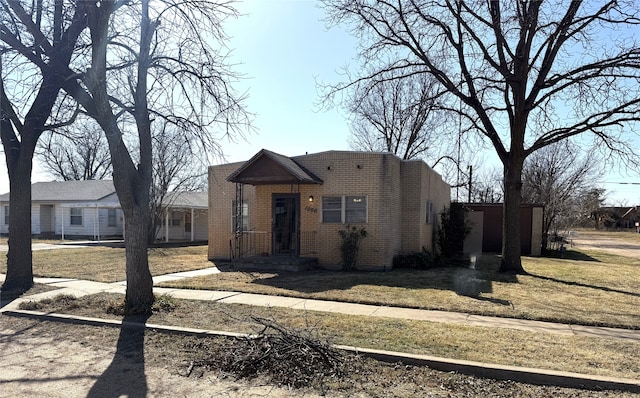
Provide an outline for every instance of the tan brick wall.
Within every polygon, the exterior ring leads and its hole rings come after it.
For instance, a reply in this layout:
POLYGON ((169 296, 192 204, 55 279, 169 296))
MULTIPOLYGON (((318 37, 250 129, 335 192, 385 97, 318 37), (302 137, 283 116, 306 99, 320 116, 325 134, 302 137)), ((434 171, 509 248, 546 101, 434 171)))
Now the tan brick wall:
MULTIPOLYGON (((242 162, 209 167, 208 173, 209 207, 208 217, 209 233, 208 259, 221 258, 229 258, 230 254, 229 241, 234 239, 232 220, 232 206, 236 196, 235 183, 226 181, 226 178, 243 164, 242 162)), ((249 229, 252 229, 254 221, 252 217, 255 213, 252 208, 255 204, 255 187, 246 184, 243 188, 243 193, 244 201, 249 204, 249 229)))
MULTIPOLYGON (((419 251, 423 246, 431 250, 433 224, 426 224, 426 204, 429 197, 434 203, 434 222, 439 219, 438 213, 449 201, 450 187, 422 161, 404 162, 394 155, 381 153, 331 151, 292 158, 299 164, 322 180, 323 184, 245 186, 245 199, 249 188, 253 188, 250 205, 250 226, 255 233, 262 232, 270 233, 272 222, 272 194, 277 193, 283 194, 296 193, 300 195, 300 230, 302 234, 315 234, 316 239, 301 239, 300 255, 317 256, 321 265, 336 266, 341 262, 339 247, 341 241, 337 231, 347 228, 345 224, 322 223, 322 196, 367 196, 367 222, 353 226, 366 229, 368 235, 362 242, 358 258, 358 267, 362 269, 391 269, 393 255, 405 251, 419 251), (308 197, 313 196, 315 201, 309 202, 308 197)), ((210 234, 209 257, 228 256, 229 236, 225 242, 220 242, 221 237, 230 235, 231 204, 235 196, 235 185, 227 182, 218 186, 213 176, 224 175, 224 179, 242 164, 212 166, 209 171, 210 217, 209 225, 214 232, 210 234), (228 222, 215 222, 221 217, 228 222)))

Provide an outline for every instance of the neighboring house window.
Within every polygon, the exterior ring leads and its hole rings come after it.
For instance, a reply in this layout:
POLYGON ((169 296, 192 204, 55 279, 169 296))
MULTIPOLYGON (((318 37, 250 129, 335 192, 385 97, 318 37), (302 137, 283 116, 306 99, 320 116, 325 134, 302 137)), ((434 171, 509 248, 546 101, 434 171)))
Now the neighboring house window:
POLYGON ((82 208, 70 208, 70 225, 74 225, 81 226, 83 223, 83 217, 82 208))
POLYGON ((322 223, 367 223, 367 196, 340 196, 338 197, 322 197, 322 223))
POLYGON ((108 209, 108 227, 116 227, 117 225, 117 213, 116 209, 108 209))
POLYGON ((342 223, 342 197, 322 197, 322 223, 342 223))
POLYGON ((433 202, 429 200, 427 200, 426 205, 426 223, 428 224, 432 224, 433 222, 433 202))
POLYGON ((4 206, 4 223, 5 225, 9 225, 9 221, 10 207, 8 206, 4 206))
POLYGON ((187 213, 185 213, 184 216, 184 231, 187 232, 191 232, 191 222, 192 224, 191 218, 191 214, 187 213))
POLYGON ((182 215, 181 212, 176 211, 172 211, 171 225, 174 226, 180 226, 181 224, 182 215))
POLYGON ((248 231, 249 227, 249 208, 247 202, 243 202, 241 206, 238 206, 238 201, 233 201, 232 204, 232 225, 231 223, 232 232, 236 232, 239 227, 243 231, 248 231))

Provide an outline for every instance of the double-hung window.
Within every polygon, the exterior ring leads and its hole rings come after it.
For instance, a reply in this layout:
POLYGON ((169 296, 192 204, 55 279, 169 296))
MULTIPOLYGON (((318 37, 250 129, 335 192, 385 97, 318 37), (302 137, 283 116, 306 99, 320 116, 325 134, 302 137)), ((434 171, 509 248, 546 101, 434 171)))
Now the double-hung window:
POLYGON ((171 214, 171 225, 174 226, 179 226, 181 225, 182 217, 182 212, 178 211, 172 211, 171 214))
POLYGON ((70 208, 70 225, 77 226, 82 226, 83 224, 83 213, 82 208, 70 208))
POLYGON ((322 197, 322 223, 342 223, 342 197, 322 197))
POLYGON ((367 196, 328 196, 326 197, 322 197, 322 223, 367 223, 367 196))
POLYGON ((117 225, 117 212, 115 208, 113 209, 112 210, 111 208, 107 210, 108 220, 108 227, 116 227, 117 225))
POLYGON ((7 204, 7 206, 4 206, 4 223, 5 225, 9 225, 9 220, 10 208, 7 204))

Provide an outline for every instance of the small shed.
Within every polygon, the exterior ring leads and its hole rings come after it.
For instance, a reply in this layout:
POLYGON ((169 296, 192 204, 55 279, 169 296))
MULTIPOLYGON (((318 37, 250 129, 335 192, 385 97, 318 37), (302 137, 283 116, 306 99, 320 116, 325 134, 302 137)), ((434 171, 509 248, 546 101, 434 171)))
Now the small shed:
MULTIPOLYGON (((470 243, 470 239, 480 243, 482 252, 501 252, 502 248, 503 203, 468 203, 463 205, 467 211, 467 219, 470 224, 472 229, 466 247, 466 252, 474 252, 477 251, 469 247, 470 243)), ((542 247, 544 206, 539 204, 522 204, 520 209, 521 239, 521 251, 522 255, 540 256, 542 247)))

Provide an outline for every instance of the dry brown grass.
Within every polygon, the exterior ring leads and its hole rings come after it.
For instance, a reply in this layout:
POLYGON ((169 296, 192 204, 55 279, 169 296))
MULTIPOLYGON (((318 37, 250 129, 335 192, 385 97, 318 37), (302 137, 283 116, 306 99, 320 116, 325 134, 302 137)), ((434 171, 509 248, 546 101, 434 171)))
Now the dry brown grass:
MULTIPOLYGON (((307 388, 300 390, 289 389, 285 390, 277 389, 263 377, 251 380, 237 381, 234 376, 205 369, 193 371, 190 378, 184 380, 184 385, 204 387, 198 391, 209 391, 208 396, 268 396, 307 397, 328 396, 337 398, 374 397, 418 398, 423 397, 572 397, 605 397, 628 398, 637 397, 637 394, 614 391, 590 391, 549 386, 539 386, 509 381, 501 381, 469 376, 452 372, 442 372, 419 366, 405 366, 398 364, 387 364, 364 359, 361 368, 345 380, 326 379, 318 391, 307 388), (213 386, 229 380, 234 381, 214 390, 213 386)), ((144 345, 140 347, 139 334, 130 329, 102 328, 91 326, 51 322, 40 322, 24 318, 5 317, 3 321, 16 331, 11 340, 23 345, 47 339, 61 342, 60 347, 66 342, 110 355, 108 347, 119 347, 113 361, 121 371, 116 374, 116 384, 129 382, 138 387, 145 377, 152 378, 160 368, 182 375, 187 374, 193 363, 203 356, 228 356, 228 341, 220 338, 203 338, 145 330, 144 345), (140 352, 144 354, 144 374, 139 373, 141 358, 140 352)), ((56 364, 39 362, 37 373, 46 374, 49 378, 61 374, 50 368, 56 364)), ((189 395, 187 389, 180 389, 180 394, 174 393, 171 382, 163 391, 163 396, 172 396, 199 395, 194 391, 189 395)), ((21 390, 33 394, 34 385, 21 390)))
POLYGON ((318 271, 299 273, 224 272, 220 274, 160 284, 164 286, 199 289, 237 291, 308 298, 463 312, 478 314, 594 325, 602 325, 640 328, 640 281, 637 277, 640 267, 640 260, 596 252, 569 252, 566 259, 535 258, 525 257, 522 262, 529 275, 513 277, 496 273, 499 261, 496 256, 483 256, 476 271, 460 268, 438 268, 424 271, 408 270, 396 270, 389 272, 359 272, 351 273, 318 271), (485 290, 476 296, 459 294, 461 288, 475 283, 485 286, 485 290))
MULTIPOLYGON (((125 252, 123 247, 96 246, 87 248, 69 249, 38 250, 33 252, 33 270, 35 277, 54 277, 83 279, 109 283, 125 280, 125 252)), ((171 273, 206 268, 214 265, 207 259, 207 245, 196 245, 196 246, 174 247, 166 247, 160 246, 149 249, 149 264, 152 275, 156 276, 171 273)), ((6 256, 0 256, 0 272, 6 272, 6 256)))
MULTIPOLYGON (((241 305, 173 299, 177 305, 176 311, 155 313, 145 322, 159 324, 237 332, 258 333, 261 327, 251 321, 251 316, 273 319, 282 325, 297 329, 314 329, 318 336, 338 344, 421 354, 427 354, 459 359, 519 366, 524 366, 618 377, 640 378, 640 364, 632 353, 640 351, 640 342, 556 335, 498 328, 489 328, 418 321, 337 314, 278 308, 253 307, 241 305)), ((60 300, 42 304, 41 311, 55 311, 116 319, 122 318, 105 312, 105 308, 110 308, 123 297, 116 295, 100 294, 79 299, 71 304, 65 296, 60 300)))

